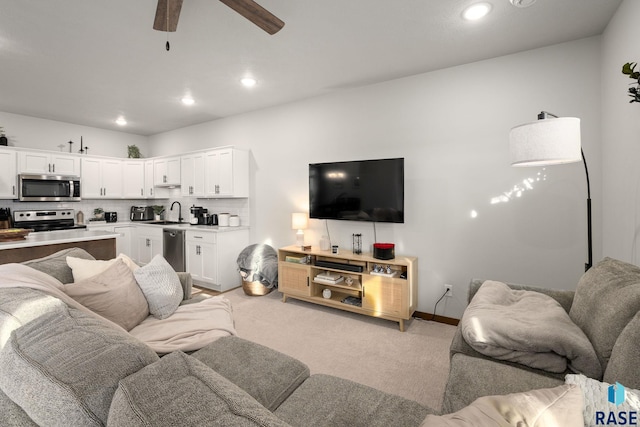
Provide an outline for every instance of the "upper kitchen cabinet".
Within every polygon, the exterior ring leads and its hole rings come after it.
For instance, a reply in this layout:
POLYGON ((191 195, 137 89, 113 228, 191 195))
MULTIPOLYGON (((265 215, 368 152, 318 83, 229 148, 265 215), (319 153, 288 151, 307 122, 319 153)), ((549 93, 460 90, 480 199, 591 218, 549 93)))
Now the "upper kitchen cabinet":
POLYGON ((205 197, 216 198, 244 198, 249 197, 249 152, 247 151, 235 148, 221 148, 206 152, 205 157, 205 197))
POLYGON ((80 176, 81 171, 80 164, 80 157, 76 155, 42 151, 18 151, 18 173, 47 174, 65 175, 76 176, 80 176))
POLYGON ((204 197, 205 193, 204 187, 205 181, 205 154, 202 152, 185 155, 181 157, 181 192, 182 196, 204 197))
POLYGON ((122 197, 133 199, 140 198, 145 198, 145 162, 142 160, 124 160, 122 165, 123 185, 122 197))
POLYGON ((148 199, 160 199, 169 197, 170 190, 167 188, 158 187, 154 187, 154 160, 150 159, 144 161, 144 197, 148 199))
POLYGON ((180 157, 171 157, 169 158, 162 158, 154 159, 154 184, 158 187, 175 187, 181 185, 180 178, 181 180, 181 161, 180 157))
POLYGON ((118 159, 102 158, 82 158, 82 171, 81 192, 82 198, 91 199, 117 199, 122 198, 123 190, 123 161, 118 159))
POLYGON ((12 150, 6 150, 2 149, 0 152, 0 199, 15 199, 18 197, 17 190, 17 175, 16 156, 16 152, 12 150))

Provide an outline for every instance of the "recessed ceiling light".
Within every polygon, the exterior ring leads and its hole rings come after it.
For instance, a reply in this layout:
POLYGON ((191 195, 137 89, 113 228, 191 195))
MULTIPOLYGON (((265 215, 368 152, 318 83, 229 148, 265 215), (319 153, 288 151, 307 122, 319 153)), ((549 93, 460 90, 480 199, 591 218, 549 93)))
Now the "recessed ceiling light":
POLYGON ((477 3, 470 6, 464 10, 463 14, 463 18, 467 20, 477 20, 482 18, 488 14, 491 10, 491 4, 484 2, 480 2, 482 3, 477 3))
POLYGON ((246 87, 252 87, 256 85, 257 83, 256 79, 248 77, 241 79, 241 83, 246 87))
POLYGON ((181 101, 182 101, 183 104, 188 105, 193 105, 195 102, 193 98, 189 97, 183 97, 181 101))
POLYGON ((121 126, 123 126, 127 124, 127 122, 124 117, 118 117, 120 118, 116 119, 115 123, 121 126))
POLYGON ((516 7, 521 8, 525 8, 530 6, 534 4, 537 0, 510 0, 511 4, 516 7))

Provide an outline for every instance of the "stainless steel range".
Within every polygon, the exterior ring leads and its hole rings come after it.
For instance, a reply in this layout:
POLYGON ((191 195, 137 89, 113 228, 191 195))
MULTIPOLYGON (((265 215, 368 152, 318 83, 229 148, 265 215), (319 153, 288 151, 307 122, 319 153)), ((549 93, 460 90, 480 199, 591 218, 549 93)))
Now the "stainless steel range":
POLYGON ((13 226, 17 228, 29 228, 38 231, 67 230, 70 229, 85 229, 86 225, 75 224, 75 213, 74 209, 53 209, 49 210, 17 210, 13 212, 13 226))

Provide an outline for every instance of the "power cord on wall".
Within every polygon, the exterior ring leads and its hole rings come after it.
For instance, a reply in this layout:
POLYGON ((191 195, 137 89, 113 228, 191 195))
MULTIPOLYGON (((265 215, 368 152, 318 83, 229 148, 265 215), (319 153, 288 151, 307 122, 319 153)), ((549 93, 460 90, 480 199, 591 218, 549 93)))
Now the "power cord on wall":
POLYGON ((442 296, 438 299, 434 306, 434 309, 431 320, 432 321, 435 319, 437 306, 440 301, 445 297, 448 291, 449 290, 445 290, 445 291, 442 296))

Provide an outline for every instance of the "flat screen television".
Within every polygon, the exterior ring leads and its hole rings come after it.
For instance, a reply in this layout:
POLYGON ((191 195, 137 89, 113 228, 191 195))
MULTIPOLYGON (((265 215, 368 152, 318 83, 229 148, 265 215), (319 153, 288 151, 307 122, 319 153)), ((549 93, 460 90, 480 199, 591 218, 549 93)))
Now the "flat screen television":
POLYGON ((382 159, 309 164, 309 196, 310 218, 400 223, 404 223, 404 158, 382 159))

